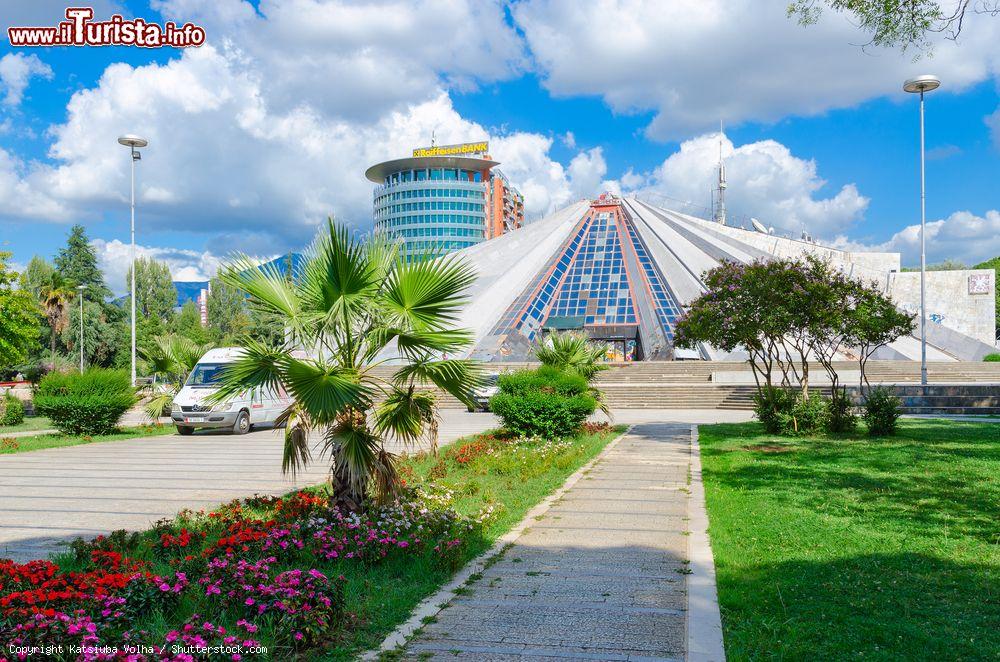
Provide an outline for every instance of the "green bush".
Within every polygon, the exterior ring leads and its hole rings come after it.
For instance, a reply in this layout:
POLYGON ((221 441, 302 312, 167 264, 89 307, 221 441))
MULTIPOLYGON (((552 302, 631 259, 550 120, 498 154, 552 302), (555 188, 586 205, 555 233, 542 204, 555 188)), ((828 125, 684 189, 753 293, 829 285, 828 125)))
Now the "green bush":
POLYGON ((828 409, 828 416, 826 428, 828 432, 835 433, 847 433, 852 432, 856 429, 857 423, 857 417, 853 411, 853 406, 845 388, 835 390, 827 405, 828 409))
POLYGON ((778 415, 781 429, 781 434, 791 436, 816 434, 823 431, 827 428, 829 417, 829 411, 828 400, 824 398, 818 393, 814 391, 807 400, 797 394, 791 412, 783 412, 778 415))
POLYGON ((754 395, 754 407, 755 415, 762 424, 766 432, 770 434, 781 434, 783 417, 790 416, 796 400, 796 394, 794 390, 771 386, 764 386, 760 391, 754 395))
POLYGON ((114 430, 120 417, 136 402, 135 390, 131 387, 128 374, 123 371, 92 369, 82 373, 50 373, 41 380, 34 401, 38 412, 49 417, 57 429, 66 434, 105 434, 114 430))
POLYGON ((983 359, 984 362, 1000 362, 1000 353, 991 353, 986 355, 983 359))
POLYGON ((869 436, 890 436, 895 434, 900 413, 901 401, 886 387, 876 387, 870 391, 866 399, 863 417, 868 427, 869 436))
POLYGON ((541 436, 547 438, 567 436, 576 433, 587 417, 595 411, 596 401, 588 392, 588 384, 585 378, 547 367, 543 367, 536 370, 524 370, 500 377, 498 381, 499 392, 490 401, 490 410, 498 416, 507 430, 522 436, 541 436))
POLYGON ((25 408, 23 402, 8 391, 0 399, 0 426, 14 426, 24 422, 25 408))

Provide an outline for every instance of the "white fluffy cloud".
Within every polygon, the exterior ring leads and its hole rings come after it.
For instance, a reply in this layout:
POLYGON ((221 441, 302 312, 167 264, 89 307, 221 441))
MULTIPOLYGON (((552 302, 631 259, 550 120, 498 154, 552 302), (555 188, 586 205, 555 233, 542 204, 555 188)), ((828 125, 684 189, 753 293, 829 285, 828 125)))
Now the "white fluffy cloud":
POLYGON ((51 79, 53 75, 52 69, 34 54, 10 53, 0 58, 0 90, 4 91, 3 105, 10 107, 16 107, 20 105, 31 78, 36 77, 51 79))
MULTIPOLYGON (((787 147, 773 140, 764 140, 735 147, 727 137, 722 138, 722 152, 725 159, 728 185, 726 201, 731 218, 757 217, 766 224, 797 233, 805 229, 815 236, 832 236, 847 229, 863 214, 869 200, 860 194, 854 184, 846 184, 827 198, 820 193, 826 182, 819 177, 815 161, 795 157, 787 147)), ((710 189, 717 180, 717 166, 719 158, 719 133, 703 135, 686 141, 657 168, 643 176, 628 172, 617 184, 616 189, 635 193, 656 203, 690 213, 705 215, 708 211, 710 189)))
MULTIPOLYGON (((167 264, 175 281, 204 281, 214 276, 223 260, 212 252, 171 248, 151 247, 136 244, 136 257, 154 258, 167 264)), ((102 239, 95 239, 91 243, 97 253, 99 264, 109 286, 116 295, 124 294, 128 288, 128 269, 130 262, 130 245, 118 240, 106 241, 102 239)))
POLYGON ((1000 22, 981 16, 969 16, 958 44, 944 40, 937 44, 933 59, 916 65, 911 53, 859 48, 865 37, 846 17, 827 10, 817 25, 804 28, 785 16, 788 0, 595 0, 525 0, 514 5, 512 12, 527 41, 546 88, 558 96, 599 95, 617 112, 656 112, 647 132, 652 138, 678 138, 709 129, 716 122, 771 121, 791 115, 811 115, 885 95, 902 97, 901 80, 930 66, 948 82, 948 90, 955 91, 984 80, 1000 71, 1000 22))
MULTIPOLYGON (((980 216, 967 211, 957 211, 946 218, 927 222, 926 246, 928 263, 940 262, 950 258, 972 265, 1000 255, 1000 210, 990 210, 980 216)), ((901 252, 903 265, 919 266, 920 254, 920 226, 916 224, 906 227, 881 244, 868 244, 849 240, 843 236, 838 236, 833 245, 849 250, 868 250, 901 252)))

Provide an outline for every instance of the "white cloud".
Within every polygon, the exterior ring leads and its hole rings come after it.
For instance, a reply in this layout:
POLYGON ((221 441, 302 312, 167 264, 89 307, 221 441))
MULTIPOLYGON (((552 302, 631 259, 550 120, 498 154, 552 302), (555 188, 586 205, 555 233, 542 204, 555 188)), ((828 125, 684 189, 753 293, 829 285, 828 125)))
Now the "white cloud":
MULTIPOLYGON (((728 185, 726 200, 730 217, 737 221, 741 217, 757 217, 766 224, 797 233, 804 229, 816 236, 832 236, 845 230, 861 217, 868 205, 868 199, 860 194, 854 184, 846 184, 830 197, 823 197, 822 191, 826 182, 819 177, 816 162, 795 157, 787 147, 773 140, 764 140, 735 147, 725 136, 722 142, 728 185)), ((618 184, 620 189, 635 192, 641 197, 649 197, 652 202, 697 215, 708 215, 710 189, 716 184, 719 153, 719 133, 701 135, 681 143, 680 150, 672 154, 650 173, 641 177, 629 171, 618 184)))
POLYGON ((491 138, 493 152, 512 181, 525 191, 529 213, 541 214, 585 192, 607 170, 599 149, 585 153, 567 169, 550 158, 551 138, 524 132, 492 137, 486 128, 459 115, 446 92, 361 121, 332 117, 307 103, 276 112, 261 79, 266 78, 241 51, 208 46, 186 50, 178 59, 136 67, 121 63, 108 66, 95 87, 74 93, 68 105, 66 121, 49 129, 53 142, 48 153, 56 165, 26 165, 0 151, 0 213, 58 221, 114 214, 127 219, 129 163, 126 150, 115 141, 122 132, 140 133, 151 141, 137 166, 138 236, 165 230, 212 234, 209 249, 226 254, 234 250, 268 252, 302 247, 312 236, 318 223, 330 214, 363 230, 371 226, 371 183, 364 178, 364 170, 373 163, 404 155, 435 133, 440 143, 491 138))
MULTIPOLYGON (((136 257, 154 258, 167 264, 174 281, 204 281, 213 277, 224 259, 207 251, 144 246, 136 244, 136 257)), ((130 263, 131 248, 129 244, 117 240, 107 241, 97 238, 90 243, 96 251, 100 267, 110 288, 116 296, 126 293, 128 287, 128 270, 130 263)))
POLYGON ((958 44, 940 39, 932 58, 915 64, 912 53, 858 47, 866 37, 843 15, 827 11, 816 26, 803 27, 785 15, 788 0, 593 0, 525 0, 514 5, 512 12, 527 41, 547 89, 557 96, 597 95, 619 113, 655 111, 646 133, 657 139, 682 138, 694 131, 705 131, 722 119, 728 122, 773 121, 791 115, 812 115, 889 94, 902 100, 901 81, 930 67, 947 81, 947 91, 959 91, 1000 72, 1000 22, 981 16, 968 17, 958 44))
MULTIPOLYGON (((990 210, 980 216, 967 211, 956 211, 946 218, 927 222, 926 246, 928 263, 935 263, 950 259, 961 261, 968 265, 973 265, 1000 255, 1000 210, 990 210)), ((874 244, 852 241, 843 236, 838 236, 832 245, 849 250, 868 250, 898 252, 902 253, 902 263, 906 266, 918 266, 920 258, 920 224, 913 224, 894 234, 887 242, 874 244)))
POLYGON ((375 3, 309 0, 262 0, 256 10, 247 2, 236 0, 206 3, 201 0, 160 0, 153 5, 167 18, 180 21, 194 20, 206 26, 209 44, 238 47, 261 74, 261 90, 273 112, 283 112, 305 103, 322 115, 364 122, 415 103, 436 97, 441 88, 471 88, 481 83, 509 78, 527 62, 521 39, 505 21, 502 3, 491 0, 473 0, 444 2, 429 0, 391 0, 375 3))
POLYGON ((35 54, 9 53, 0 58, 0 87, 4 92, 3 104, 8 107, 16 107, 20 105, 31 78, 36 77, 50 79, 54 76, 51 67, 43 62, 35 54))

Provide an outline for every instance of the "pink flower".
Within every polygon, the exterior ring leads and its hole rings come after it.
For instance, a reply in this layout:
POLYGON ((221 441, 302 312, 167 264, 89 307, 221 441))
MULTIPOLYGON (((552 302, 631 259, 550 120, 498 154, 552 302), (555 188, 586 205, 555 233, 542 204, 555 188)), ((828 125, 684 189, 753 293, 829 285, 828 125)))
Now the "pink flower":
POLYGON ((304 639, 304 637, 303 633, 299 632, 295 632, 293 636, 296 641, 300 641, 304 639))

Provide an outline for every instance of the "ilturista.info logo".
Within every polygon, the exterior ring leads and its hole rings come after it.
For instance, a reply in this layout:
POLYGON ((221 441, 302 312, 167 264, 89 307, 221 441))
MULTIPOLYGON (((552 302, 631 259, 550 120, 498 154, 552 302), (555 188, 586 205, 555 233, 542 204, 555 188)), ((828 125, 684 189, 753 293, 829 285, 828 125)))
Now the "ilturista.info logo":
POLYGON ((172 47, 177 48, 198 47, 205 43, 206 36, 205 28, 189 22, 181 26, 170 20, 162 25, 139 18, 127 19, 118 14, 112 15, 108 21, 93 21, 94 11, 89 7, 70 7, 65 10, 66 20, 55 26, 9 26, 6 31, 12 47, 89 46, 132 46, 146 48, 172 47))

